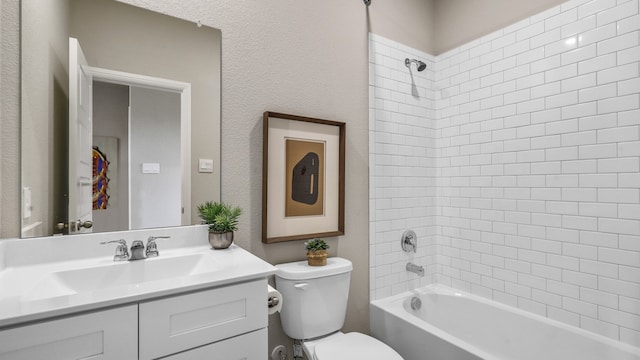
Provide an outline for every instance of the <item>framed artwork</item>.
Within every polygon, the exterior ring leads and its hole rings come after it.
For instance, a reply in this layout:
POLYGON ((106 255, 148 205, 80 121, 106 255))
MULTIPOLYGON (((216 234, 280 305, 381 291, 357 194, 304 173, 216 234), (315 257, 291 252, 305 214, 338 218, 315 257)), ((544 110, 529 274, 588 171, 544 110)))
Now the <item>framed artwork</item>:
POLYGON ((93 142, 92 154, 93 166, 93 172, 92 187, 93 191, 92 198, 92 210, 105 210, 116 205, 118 186, 118 159, 119 139, 115 137, 93 135, 93 142))
POLYGON ((264 112, 263 117, 263 153, 262 242, 267 243, 344 235, 345 148, 346 123, 273 112, 264 112))

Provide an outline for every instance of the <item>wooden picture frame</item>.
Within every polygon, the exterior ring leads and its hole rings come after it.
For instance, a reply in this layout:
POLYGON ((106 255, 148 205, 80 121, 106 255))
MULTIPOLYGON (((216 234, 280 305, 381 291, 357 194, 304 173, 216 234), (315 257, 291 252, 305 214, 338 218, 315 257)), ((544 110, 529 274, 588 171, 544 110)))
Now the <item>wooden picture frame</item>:
POLYGON ((344 235, 344 231, 346 123, 342 122, 312 118, 267 111, 263 115, 263 142, 262 243, 269 243, 344 235))

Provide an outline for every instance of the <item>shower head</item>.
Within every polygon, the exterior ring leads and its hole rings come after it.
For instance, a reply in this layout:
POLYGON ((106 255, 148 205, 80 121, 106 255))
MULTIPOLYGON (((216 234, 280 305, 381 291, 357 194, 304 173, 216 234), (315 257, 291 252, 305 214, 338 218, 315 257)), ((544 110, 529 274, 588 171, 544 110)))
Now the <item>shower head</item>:
POLYGON ((423 62, 419 60, 406 58, 405 61, 405 66, 410 67, 411 63, 415 63, 417 67, 417 70, 420 72, 426 69, 426 64, 423 62))

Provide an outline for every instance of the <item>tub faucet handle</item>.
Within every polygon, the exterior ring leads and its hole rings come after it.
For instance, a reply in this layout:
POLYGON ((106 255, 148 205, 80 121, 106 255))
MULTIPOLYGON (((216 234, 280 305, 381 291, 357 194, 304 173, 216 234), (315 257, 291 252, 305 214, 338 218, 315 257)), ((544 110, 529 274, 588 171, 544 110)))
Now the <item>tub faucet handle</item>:
POLYGON ((407 230, 402 234, 401 243, 402 248, 405 252, 409 252, 413 251, 415 254, 417 251, 417 237, 416 233, 412 230, 407 230))

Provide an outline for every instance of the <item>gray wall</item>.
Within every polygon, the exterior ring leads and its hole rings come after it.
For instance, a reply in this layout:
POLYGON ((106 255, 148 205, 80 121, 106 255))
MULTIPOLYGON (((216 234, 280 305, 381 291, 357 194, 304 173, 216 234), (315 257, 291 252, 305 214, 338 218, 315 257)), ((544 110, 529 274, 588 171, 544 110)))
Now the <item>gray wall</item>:
POLYGON ((413 48, 421 50, 425 52, 433 54, 434 45, 439 40, 436 36, 435 22, 437 18, 434 7, 438 0, 373 0, 367 11, 368 18, 367 23, 370 32, 402 43, 413 48))
MULTIPOLYGON (((395 6, 387 7, 384 0, 373 0, 369 9, 360 1, 328 0, 317 2, 274 0, 269 2, 240 0, 193 1, 186 7, 182 1, 162 0, 155 1, 127 0, 127 2, 222 29, 222 199, 241 206, 245 210, 236 238, 239 245, 272 263, 304 259, 302 241, 267 245, 261 243, 262 112, 268 110, 343 121, 347 123, 346 196, 346 234, 338 239, 329 239, 331 255, 338 255, 352 260, 354 264, 349 305, 345 331, 368 331, 369 284, 368 261, 368 32, 371 28, 378 34, 429 52, 430 44, 413 45, 433 36, 429 23, 419 16, 404 18, 407 13, 424 13, 418 1, 394 1, 395 6), (395 33, 391 28, 396 23, 407 27, 403 34, 395 33), (388 26, 382 26, 380 19, 386 19, 388 26)), ((2 165, 0 176, 2 225, 0 236, 18 236, 19 212, 19 182, 15 171, 19 171, 19 159, 16 148, 17 130, 19 124, 18 45, 17 0, 0 0, 2 37, 0 52, 1 77, 0 94, 2 136, 0 146, 2 165)), ((270 348, 278 343, 291 344, 280 328, 279 318, 271 316, 270 321, 270 348)), ((527 4, 529 0, 518 0, 518 4, 527 4)))
POLYGON ((20 47, 19 0, 1 0, 0 6, 0 124, 0 238, 20 236, 20 187, 20 75, 19 71, 20 57, 20 47))
POLYGON ((539 0, 531 1, 521 0, 517 1, 511 0, 435 0, 433 9, 436 15, 433 20, 435 36, 433 41, 431 50, 426 50, 433 55, 437 55, 509 25, 566 1, 564 0, 539 0))

